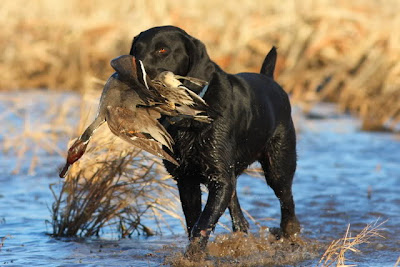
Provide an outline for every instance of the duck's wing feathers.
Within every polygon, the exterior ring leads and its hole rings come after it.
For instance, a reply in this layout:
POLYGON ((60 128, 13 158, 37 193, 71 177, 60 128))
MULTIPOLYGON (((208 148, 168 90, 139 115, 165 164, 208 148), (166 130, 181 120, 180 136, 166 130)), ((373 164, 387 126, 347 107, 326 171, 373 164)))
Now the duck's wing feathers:
POLYGON ((135 112, 125 108, 117 107, 108 107, 108 115, 107 121, 111 130, 118 136, 123 135, 129 135, 136 136, 140 138, 151 138, 163 145, 167 146, 172 152, 172 145, 173 141, 172 138, 163 126, 159 123, 157 119, 160 118, 160 113, 150 108, 137 108, 135 112))
POLYGON ((152 154, 169 161, 174 164, 178 166, 179 164, 174 158, 165 151, 162 148, 159 143, 153 140, 140 138, 136 136, 132 136, 126 135, 120 137, 131 144, 152 154))
POLYGON ((153 84, 155 85, 157 90, 169 100, 174 102, 178 104, 192 106, 198 106, 198 108, 205 108, 208 106, 204 100, 198 95, 189 89, 181 83, 180 79, 188 80, 193 83, 197 85, 202 87, 207 86, 208 82, 195 78, 176 75, 170 71, 166 71, 161 73, 153 80, 153 84))
POLYGON ((147 134, 160 143, 164 145, 173 152, 172 148, 173 139, 163 126, 159 123, 158 119, 161 117, 160 113, 155 110, 151 108, 138 108, 137 110, 136 119, 140 125, 140 129, 143 133, 147 134))
MULTIPOLYGON (((165 132, 162 134, 154 134, 155 130, 150 131, 162 141, 157 140, 152 134, 146 132, 149 127, 147 124, 151 123, 150 121, 139 121, 144 119, 148 120, 149 116, 143 119, 143 112, 139 111, 139 117, 137 116, 138 112, 132 112, 131 110, 118 107, 108 107, 107 123, 112 133, 133 145, 148 152, 171 162, 174 164, 179 165, 177 161, 170 155, 162 149, 161 144, 166 145, 172 152, 172 139, 165 129, 160 125, 165 132)), ((150 118, 156 118, 160 114, 157 115, 151 112, 150 118)), ((157 120, 155 121, 159 124, 157 120)))
POLYGON ((208 105, 205 101, 205 100, 195 93, 189 89, 183 86, 187 94, 191 97, 196 106, 206 109, 208 106, 208 105))
MULTIPOLYGON (((208 86, 208 82, 203 80, 191 77, 176 75, 174 75, 175 79, 180 80, 187 80, 192 83, 204 88, 206 86, 208 86)), ((202 97, 201 97, 186 87, 182 85, 179 87, 183 87, 196 104, 202 106, 206 107, 208 106, 202 97)))

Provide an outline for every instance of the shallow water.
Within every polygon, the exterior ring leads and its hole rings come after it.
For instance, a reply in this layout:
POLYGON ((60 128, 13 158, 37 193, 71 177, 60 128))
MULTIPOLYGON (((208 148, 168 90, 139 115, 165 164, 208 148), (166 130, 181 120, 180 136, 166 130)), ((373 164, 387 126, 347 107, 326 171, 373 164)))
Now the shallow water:
MULTIPOLYGON (((298 167, 293 187, 297 214, 302 226, 302 236, 325 243, 343 236, 350 222, 352 235, 358 233, 368 223, 387 220, 382 232, 386 239, 374 239, 370 244, 359 247, 363 254, 346 254, 347 258, 360 266, 393 266, 400 254, 400 139, 393 134, 383 133, 369 133, 359 131, 359 122, 350 116, 336 114, 334 106, 325 104, 316 107, 313 112, 319 115, 309 119, 296 111, 295 118, 298 131, 298 167)), ((163 236, 140 237, 118 240, 115 235, 106 232, 102 238, 96 238, 77 240, 55 239, 48 236, 52 229, 50 224, 46 224, 46 220, 50 220, 49 207, 54 202, 48 185, 55 183, 58 187, 61 182, 57 175, 57 169, 63 162, 62 157, 38 149, 37 154, 41 159, 34 173, 28 176, 29 164, 22 164, 20 173, 16 175, 11 173, 16 164, 17 156, 12 152, 0 154, 0 245, 0 264, 12 266, 159 266, 168 257, 177 252, 182 252, 187 244, 185 232, 176 219, 166 217, 171 229, 163 229, 163 236)), ((272 191, 261 178, 242 175, 238 182, 238 192, 242 207, 255 218, 256 223, 250 220, 252 232, 257 233, 260 227, 279 227, 279 204, 272 191)), ((6 101, 4 95, 0 95, 0 122, 11 129, 0 130, 0 143, 4 140, 4 136, 20 130, 22 126, 19 118, 11 114, 1 115, 13 104, 6 101)), ((51 96, 44 97, 39 93, 22 94, 18 96, 36 103, 32 107, 37 113, 49 101, 58 97, 69 98, 76 98, 76 96, 51 93, 51 96)), ((317 265, 320 255, 313 259, 297 264, 301 266, 317 265)), ((77 119, 78 113, 71 110, 70 123, 77 119)), ((215 234, 228 233, 225 228, 218 226, 215 234)), ((230 226, 229 220, 225 216, 220 222, 230 226)), ((16 141, 15 148, 21 144, 16 141)), ((26 153, 29 159, 29 149, 26 153)))

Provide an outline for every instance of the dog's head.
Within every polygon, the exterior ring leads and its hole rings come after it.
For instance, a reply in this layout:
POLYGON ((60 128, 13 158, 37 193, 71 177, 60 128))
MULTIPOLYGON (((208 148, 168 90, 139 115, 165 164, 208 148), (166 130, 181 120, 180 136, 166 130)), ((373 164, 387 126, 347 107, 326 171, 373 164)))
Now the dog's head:
POLYGON ((203 43, 189 35, 182 29, 172 26, 164 26, 152 28, 142 32, 133 39, 130 54, 143 62, 150 78, 154 79, 158 74, 164 71, 171 71, 178 75, 185 76, 189 76, 205 80, 209 80, 215 69, 215 65, 210 59, 203 43))

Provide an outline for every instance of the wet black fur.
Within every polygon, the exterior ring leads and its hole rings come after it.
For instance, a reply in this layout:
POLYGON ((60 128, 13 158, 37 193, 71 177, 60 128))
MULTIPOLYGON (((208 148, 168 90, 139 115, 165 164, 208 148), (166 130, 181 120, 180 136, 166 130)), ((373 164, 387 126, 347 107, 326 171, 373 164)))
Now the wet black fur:
MULTIPOLYGON (((189 250, 203 249, 207 242, 210 231, 213 230, 218 220, 228 207, 231 214, 233 230, 247 232, 248 224, 242 213, 236 194, 236 179, 252 162, 259 161, 263 167, 268 185, 273 189, 281 204, 281 228, 284 235, 289 236, 299 232, 300 227, 295 215, 293 198, 291 189, 293 177, 296 167, 296 139, 288 96, 284 91, 273 79, 276 57, 276 49, 272 49, 264 61, 260 74, 252 73, 241 73, 232 75, 225 72, 209 58, 205 46, 199 41, 180 29, 172 26, 150 28, 134 38, 130 53, 138 59, 142 60, 151 78, 163 70, 168 70, 183 76, 190 76, 209 81, 209 87, 204 97, 210 108, 209 112, 214 121, 210 124, 186 120, 168 127, 168 131, 175 141, 174 154, 180 164, 179 168, 168 162, 164 162, 167 169, 177 180, 180 196, 191 243, 189 250), (202 211, 200 183, 205 184, 209 191, 208 201, 202 211), (160 49, 167 50, 161 54, 160 49)), ((187 84, 194 91, 199 93, 201 88, 187 84)))

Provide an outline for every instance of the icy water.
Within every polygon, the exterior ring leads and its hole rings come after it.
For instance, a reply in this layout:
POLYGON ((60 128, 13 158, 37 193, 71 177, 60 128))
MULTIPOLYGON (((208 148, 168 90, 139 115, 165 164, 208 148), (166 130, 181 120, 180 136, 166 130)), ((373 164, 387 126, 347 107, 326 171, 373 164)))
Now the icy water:
MULTIPOLYGON (((347 224, 351 224, 351 235, 359 233, 367 223, 387 221, 384 225, 382 233, 386 239, 373 239, 370 244, 360 246, 361 254, 346 254, 349 262, 362 266, 393 266, 400 255, 400 137, 387 133, 370 133, 359 131, 359 122, 350 116, 336 114, 334 106, 324 104, 315 108, 311 117, 305 117, 296 111, 295 118, 298 134, 298 167, 293 187, 297 213, 302 226, 302 236, 326 244, 345 235, 347 224)), ((165 259, 178 252, 182 252, 187 244, 186 235, 178 220, 166 217, 171 228, 162 229, 164 234, 146 238, 142 236, 118 240, 117 235, 106 233, 100 238, 61 240, 50 237, 51 225, 45 222, 50 219, 49 207, 54 202, 48 184, 55 184, 59 187, 62 182, 57 176, 57 169, 63 162, 63 158, 57 154, 40 147, 20 152, 27 160, 22 162, 19 174, 12 173, 17 164, 17 156, 15 150, 26 144, 20 139, 14 139, 14 147, 8 153, 0 152, 0 264, 7 266, 159 266, 165 263, 165 259), (28 169, 34 152, 40 158, 34 172, 28 169)), ((279 204, 272 191, 261 178, 242 175, 238 182, 238 192, 242 207, 254 218, 255 222, 250 220, 252 232, 257 233, 260 227, 277 227, 279 223, 279 204)), ((49 100, 58 103, 66 103, 77 96, 42 92, 40 93, 22 93, 16 96, 21 99, 22 103, 9 101, 9 95, 0 94, 0 120, 2 127, 0 131, 0 143, 3 149, 8 136, 22 131, 24 122, 18 114, 23 113, 29 102, 32 108, 27 112, 34 117, 47 111, 49 100), (11 106, 16 114, 7 112, 11 106)), ((296 264, 298 266, 316 266, 323 251, 313 258, 296 264)), ((73 125, 77 120, 79 113, 72 108, 69 115, 70 121, 65 122, 66 126, 73 125)), ((228 233, 225 228, 218 226, 212 240, 218 235, 228 233)), ((228 218, 222 218, 223 223, 230 225, 228 218)), ((231 263, 240 266, 240 260, 231 263)), ((66 142, 66 138, 59 142, 66 142)))

